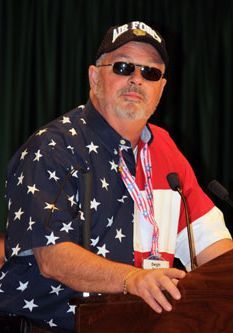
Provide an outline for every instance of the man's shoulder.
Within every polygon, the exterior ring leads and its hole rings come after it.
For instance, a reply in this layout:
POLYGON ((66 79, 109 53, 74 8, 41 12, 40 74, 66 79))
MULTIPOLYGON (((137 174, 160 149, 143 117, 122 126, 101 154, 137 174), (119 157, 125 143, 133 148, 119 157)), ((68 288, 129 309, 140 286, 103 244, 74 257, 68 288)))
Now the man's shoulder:
POLYGON ((179 148, 177 147, 176 143, 170 135, 170 133, 165 129, 159 126, 153 124, 149 124, 153 139, 152 138, 151 143, 150 145, 152 150, 155 150, 160 153, 160 157, 162 155, 170 156, 173 159, 175 155, 176 160, 182 158, 183 160, 183 155, 179 148))
POLYGON ((62 164, 68 164, 75 160, 83 151, 83 140, 81 127, 84 126, 84 121, 82 121, 82 113, 83 107, 77 107, 55 119, 35 131, 17 151, 12 157, 8 165, 8 170, 14 170, 19 163, 23 165, 26 161, 39 162, 45 159, 49 159, 56 158, 56 160, 61 160, 62 164))
POLYGON ((168 131, 165 129, 157 125, 149 123, 149 127, 153 136, 154 142, 163 141, 169 141, 173 142, 173 141, 168 131))
POLYGON ((59 144, 66 144, 74 142, 75 143, 78 135, 80 126, 81 126, 82 122, 80 122, 83 106, 77 107, 58 117, 52 120, 35 131, 27 140, 24 145, 28 147, 38 147, 42 149, 46 149, 46 147, 55 147, 59 144))
POLYGON ((58 133, 66 134, 64 133, 66 133, 72 136, 75 136, 74 131, 72 131, 72 129, 76 129, 80 126, 80 122, 78 121, 83 118, 82 117, 84 107, 85 106, 81 105, 63 114, 52 120, 45 125, 44 125, 36 131, 35 130, 34 135, 39 135, 39 133, 44 132, 52 132, 53 134, 58 133))

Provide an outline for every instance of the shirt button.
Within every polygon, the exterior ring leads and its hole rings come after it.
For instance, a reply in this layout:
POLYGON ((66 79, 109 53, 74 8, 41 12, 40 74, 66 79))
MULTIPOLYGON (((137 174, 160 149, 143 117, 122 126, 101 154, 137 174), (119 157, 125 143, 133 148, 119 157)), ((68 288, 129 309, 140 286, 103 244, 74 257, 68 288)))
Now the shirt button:
POLYGON ((120 144, 125 145, 126 143, 126 141, 122 139, 120 140, 120 144))

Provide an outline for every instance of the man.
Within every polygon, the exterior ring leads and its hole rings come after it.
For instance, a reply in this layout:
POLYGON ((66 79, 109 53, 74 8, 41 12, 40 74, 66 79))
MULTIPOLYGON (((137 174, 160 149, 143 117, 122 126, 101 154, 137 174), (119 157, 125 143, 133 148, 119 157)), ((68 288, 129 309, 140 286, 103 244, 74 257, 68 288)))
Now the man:
POLYGON ((0 312, 22 315, 33 320, 39 325, 44 325, 58 331, 73 331, 74 308, 68 304, 70 299, 80 292, 115 293, 128 292, 141 297, 158 313, 171 310, 171 306, 161 290, 167 290, 175 300, 181 297, 176 282, 185 276, 185 272, 172 267, 174 255, 180 258, 185 266, 190 270, 190 261, 184 211, 179 195, 169 187, 165 176, 171 172, 177 172, 189 207, 194 237, 197 264, 200 265, 233 248, 232 242, 221 213, 201 190, 190 166, 173 142, 166 131, 147 122, 159 103, 166 81, 164 74, 168 63, 168 58, 164 41, 160 34, 142 22, 135 21, 124 25, 110 28, 97 53, 97 63, 89 67, 90 99, 86 106, 75 109, 37 131, 21 148, 10 162, 8 175, 7 192, 9 209, 6 244, 7 261, 2 270, 0 301, 0 312), (90 204, 92 215, 91 224, 90 251, 83 248, 82 229, 85 225, 85 210, 82 191, 83 171, 93 175, 90 204), (142 269, 154 266, 171 268, 142 269))

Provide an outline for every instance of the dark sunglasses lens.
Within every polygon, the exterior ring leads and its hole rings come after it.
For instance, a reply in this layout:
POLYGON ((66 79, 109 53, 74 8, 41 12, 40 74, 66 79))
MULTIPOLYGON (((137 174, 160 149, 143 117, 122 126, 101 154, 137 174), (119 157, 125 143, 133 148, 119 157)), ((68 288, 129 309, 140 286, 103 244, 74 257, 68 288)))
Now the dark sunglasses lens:
POLYGON ((114 62, 113 68, 113 72, 117 74, 122 75, 128 76, 129 75, 134 71, 135 67, 133 64, 131 64, 123 62, 116 62, 115 64, 114 62))
POLYGON ((142 67, 141 68, 141 73, 143 77, 147 80, 154 81, 158 81, 162 77, 162 73, 158 68, 154 68, 146 66, 142 67))
MULTIPOLYGON (((113 64, 113 71, 115 74, 128 76, 133 73, 135 69, 135 65, 131 63, 121 62, 117 62, 113 64)), ((147 66, 142 66, 141 69, 141 75, 142 75, 144 79, 151 81, 159 81, 162 76, 162 72, 157 68, 155 68, 147 66)))

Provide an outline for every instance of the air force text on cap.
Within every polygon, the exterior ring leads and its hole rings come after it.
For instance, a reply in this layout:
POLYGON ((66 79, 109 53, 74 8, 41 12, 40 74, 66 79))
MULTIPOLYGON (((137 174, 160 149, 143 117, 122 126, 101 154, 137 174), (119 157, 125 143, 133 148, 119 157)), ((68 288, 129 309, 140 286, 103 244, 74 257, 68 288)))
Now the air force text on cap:
POLYGON ((134 29, 138 29, 144 31, 150 35, 156 40, 157 40, 160 44, 162 40, 161 39, 155 31, 150 27, 144 23, 142 22, 137 21, 133 21, 129 26, 129 24, 125 24, 114 29, 113 32, 113 36, 112 43, 114 43, 117 38, 127 31, 131 29, 134 30, 134 29))

